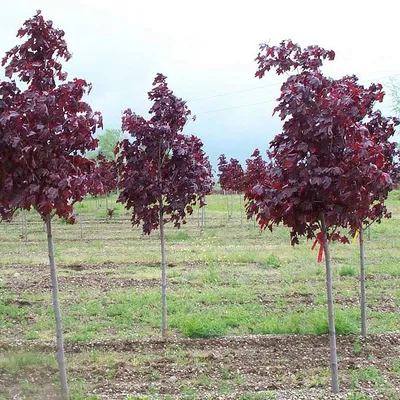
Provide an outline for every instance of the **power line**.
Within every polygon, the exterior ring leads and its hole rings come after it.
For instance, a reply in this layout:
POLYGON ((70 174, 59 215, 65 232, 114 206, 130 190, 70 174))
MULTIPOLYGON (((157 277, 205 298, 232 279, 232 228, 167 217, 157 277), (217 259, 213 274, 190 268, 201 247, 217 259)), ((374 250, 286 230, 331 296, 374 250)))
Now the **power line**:
MULTIPOLYGON (((272 100, 270 100, 261 102, 248 104, 229 107, 225 108, 210 110, 202 112, 196 113, 196 115, 208 114, 209 113, 218 112, 228 110, 253 106, 257 105, 264 104, 276 101, 276 99, 272 100)), ((210 99, 217 97, 227 96, 233 94, 256 90, 265 88, 279 85, 281 83, 277 83, 277 84, 266 85, 266 86, 255 88, 247 89, 239 91, 231 92, 220 94, 213 96, 192 100, 192 102, 197 101, 203 100, 210 99)), ((371 79, 371 81, 380 80, 380 79, 389 78, 393 77, 400 76, 400 74, 392 74, 394 75, 389 75, 371 79)))
POLYGON ((270 87, 281 85, 281 83, 274 83, 276 84, 272 84, 259 87, 245 89, 236 91, 218 94, 212 96, 199 98, 188 101, 188 103, 210 99, 216 98, 219 97, 227 96, 235 94, 237 94, 250 91, 258 90, 270 87))
POLYGON ((241 108, 253 106, 263 104, 274 102, 276 101, 275 98, 274 100, 270 100, 261 102, 243 105, 235 106, 219 109, 211 110, 203 112, 196 113, 195 115, 207 114, 208 113, 216 112, 234 109, 239 108, 241 108))
MULTIPOLYGON (((188 103, 216 98, 218 97, 222 97, 241 93, 246 92, 263 89, 280 85, 283 83, 273 83, 275 84, 271 84, 263 86, 250 88, 236 91, 222 93, 206 97, 203 97, 190 100, 188 103)), ((400 76, 400 73, 397 74, 389 75, 378 77, 373 78, 372 77, 371 82, 373 81, 382 79, 395 77, 400 76)), ((364 80, 366 79, 361 79, 364 80)))

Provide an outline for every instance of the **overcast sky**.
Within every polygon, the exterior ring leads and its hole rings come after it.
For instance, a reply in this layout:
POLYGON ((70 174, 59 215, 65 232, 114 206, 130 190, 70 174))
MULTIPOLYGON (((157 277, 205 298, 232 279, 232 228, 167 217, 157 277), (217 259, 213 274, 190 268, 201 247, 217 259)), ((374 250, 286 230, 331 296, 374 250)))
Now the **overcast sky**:
MULTIPOLYGON (((127 107, 146 117, 150 104, 146 98, 155 74, 160 72, 167 76, 170 87, 176 95, 183 98, 197 118, 196 122, 188 124, 186 132, 200 137, 214 167, 219 154, 237 158, 243 163, 257 146, 264 153, 274 135, 279 133, 281 124, 278 117, 271 117, 279 93, 280 79, 272 71, 261 80, 254 78, 258 45, 264 41, 274 45, 285 39, 291 39, 303 47, 314 44, 336 51, 336 60, 327 63, 322 71, 335 78, 348 74, 356 74, 362 83, 379 82, 385 85, 391 77, 400 76, 400 57, 398 33, 398 15, 394 0, 382 0, 378 2, 353 0, 319 1, 298 0, 274 1, 238 1, 204 0, 200 1, 90 0, 47 1, 23 0, 6 1, 0 0, 2 15, 0 27, 0 56, 19 42, 14 36, 25 20, 33 16, 37 9, 41 9, 45 19, 53 20, 55 27, 63 29, 69 49, 73 57, 64 67, 70 78, 81 77, 93 83, 93 89, 87 100, 95 110, 102 111, 105 128, 120 128, 120 115, 127 107)), ((390 113, 391 100, 389 94, 381 108, 386 114, 390 113)))

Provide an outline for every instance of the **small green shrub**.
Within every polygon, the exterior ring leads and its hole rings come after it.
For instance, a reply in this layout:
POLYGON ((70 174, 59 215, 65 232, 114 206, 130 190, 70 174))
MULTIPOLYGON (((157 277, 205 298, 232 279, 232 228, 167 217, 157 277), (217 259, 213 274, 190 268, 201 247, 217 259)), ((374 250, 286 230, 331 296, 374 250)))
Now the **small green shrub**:
POLYGON ((227 367, 223 367, 221 373, 222 379, 229 379, 233 376, 232 375, 230 371, 227 367))
POLYGON ((207 375, 202 375, 198 378, 197 382, 199 386, 210 386, 212 383, 212 378, 207 375))
POLYGON ((361 351, 361 347, 360 343, 357 338, 353 343, 353 350, 354 354, 359 354, 361 351))
POLYGON ((267 256, 265 261, 263 265, 264 268, 268 268, 277 269, 281 267, 282 265, 281 261, 279 259, 275 254, 272 253, 267 256))
POLYGON ((361 368, 358 372, 358 376, 359 380, 364 382, 383 383, 385 379, 381 376, 379 371, 376 367, 372 366, 369 367, 363 368, 361 368))
POLYGON ((356 275, 356 271, 354 267, 346 265, 342 266, 339 272, 339 274, 341 277, 350 276, 352 276, 351 277, 356 275))
POLYGON ((392 368, 391 371, 398 374, 400 373, 400 361, 396 359, 393 362, 392 368))
MULTIPOLYGON (((355 389, 359 387, 359 381, 357 375, 355 371, 352 371, 350 374, 350 376, 349 385, 351 389, 355 389)), ((358 393, 353 393, 356 394, 358 393)))

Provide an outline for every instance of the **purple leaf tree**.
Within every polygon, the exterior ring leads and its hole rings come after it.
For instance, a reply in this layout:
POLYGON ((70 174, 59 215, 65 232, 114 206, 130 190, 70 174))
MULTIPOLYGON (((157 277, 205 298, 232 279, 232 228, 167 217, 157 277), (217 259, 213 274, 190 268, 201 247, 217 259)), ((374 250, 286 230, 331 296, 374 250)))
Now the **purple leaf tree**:
POLYGON ((381 153, 387 150, 377 148, 368 126, 374 119, 370 109, 376 101, 382 101, 383 95, 380 85, 372 85, 366 90, 357 84, 357 77, 349 76, 336 80, 324 76, 320 69, 325 59, 334 60, 335 53, 316 46, 310 46, 304 49, 288 40, 277 46, 261 45, 259 54, 256 60, 258 64, 257 77, 262 78, 267 71, 274 68, 278 74, 292 73, 282 85, 278 104, 274 110, 284 122, 282 132, 271 141, 269 174, 271 179, 252 188, 246 194, 248 216, 256 215, 260 225, 270 228, 281 223, 291 228, 291 243, 298 244, 300 235, 316 240, 325 256, 329 330, 331 357, 332 388, 335 393, 339 391, 332 285, 329 242, 336 240, 348 242, 347 238, 338 231, 341 227, 346 228, 359 224, 371 211, 371 207, 387 195, 386 184, 390 185, 390 178, 381 165, 383 161, 381 153), (369 182, 383 183, 376 188, 372 188, 369 182))
POLYGON ((360 263, 360 282, 361 334, 366 337, 367 331, 366 302, 366 286, 364 232, 368 228, 375 222, 380 223, 383 218, 390 218, 391 216, 386 207, 385 201, 393 187, 392 178, 397 168, 395 160, 397 151, 396 143, 388 141, 394 134, 394 127, 399 124, 398 118, 384 118, 379 110, 372 111, 376 101, 382 98, 382 88, 379 84, 379 90, 376 96, 371 97, 370 90, 357 85, 358 99, 369 98, 367 118, 359 121, 368 139, 367 146, 360 149, 360 153, 352 167, 355 172, 351 177, 352 181, 348 183, 353 185, 354 189, 358 191, 358 197, 354 212, 349 221, 352 235, 359 233, 360 263))
POLYGON ((116 166, 116 161, 112 159, 108 159, 101 151, 94 160, 96 164, 92 175, 93 179, 92 178, 93 184, 89 191, 92 196, 105 195, 106 209, 108 217, 112 218, 114 212, 114 208, 109 208, 108 199, 111 193, 117 190, 118 186, 118 172, 116 166))
MULTIPOLYGON (((218 175, 220 186, 224 190, 224 194, 228 195, 227 202, 228 218, 231 218, 233 213, 233 199, 232 194, 242 192, 243 188, 243 184, 244 172, 242 167, 237 159, 231 158, 229 162, 227 160, 225 155, 221 154, 218 159, 218 169, 219 173, 218 175), (231 201, 229 207, 229 196, 231 201)), ((240 205, 241 211, 242 209, 240 205)))
POLYGON ((160 228, 162 279, 162 336, 166 338, 167 326, 167 298, 166 294, 167 282, 165 254, 165 241, 164 224, 171 221, 176 228, 186 221, 186 216, 192 214, 194 206, 199 203, 200 207, 205 206, 205 195, 211 192, 213 184, 211 166, 202 149, 202 142, 196 136, 187 136, 182 133, 191 113, 182 99, 175 96, 168 87, 165 75, 157 74, 153 83, 153 88, 148 95, 153 104, 149 112, 151 117, 146 119, 136 114, 129 109, 124 112, 122 118, 122 130, 130 134, 132 138, 123 140, 116 151, 120 153, 116 163, 119 171, 121 189, 119 200, 128 209, 132 209, 132 225, 142 225, 144 233, 149 234, 156 229, 160 228))
POLYGON ((263 160, 261 155, 259 149, 255 149, 250 158, 246 160, 246 169, 243 175, 242 182, 242 187, 245 192, 249 189, 257 185, 258 183, 265 182, 268 178, 267 161, 263 160))
POLYGON ((82 100, 83 96, 90 91, 91 85, 81 79, 67 80, 67 75, 62 69, 61 60, 68 61, 71 57, 64 39, 64 31, 54 28, 52 21, 45 21, 39 10, 34 17, 26 21, 16 36, 25 38, 25 42, 8 51, 2 61, 7 77, 11 79, 15 76, 26 86, 26 90, 19 89, 14 81, 1 82, 0 87, 0 210, 2 219, 10 219, 17 209, 35 209, 46 223, 54 309, 57 328, 57 348, 62 394, 63 399, 69 399, 63 344, 62 320, 58 296, 58 286, 54 254, 51 222, 54 215, 74 221, 73 209, 74 203, 82 200, 91 184, 91 171, 94 163, 83 156, 87 151, 95 149, 97 142, 93 137, 96 128, 102 125, 101 114, 93 112, 90 106, 82 100))

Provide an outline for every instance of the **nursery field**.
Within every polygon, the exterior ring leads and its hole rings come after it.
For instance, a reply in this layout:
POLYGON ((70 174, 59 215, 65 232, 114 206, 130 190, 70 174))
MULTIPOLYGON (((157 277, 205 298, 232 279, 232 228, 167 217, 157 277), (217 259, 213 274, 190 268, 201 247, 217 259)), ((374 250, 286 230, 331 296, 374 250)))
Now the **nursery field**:
MULTIPOLYGON (((281 227, 272 232, 259 230, 254 221, 246 221, 239 196, 212 195, 207 198, 208 204, 203 212, 197 210, 179 230, 167 225, 166 240, 168 271, 168 339, 161 340, 161 278, 159 234, 143 235, 140 228, 130 226, 130 216, 113 197, 98 199, 90 198, 76 206, 77 221, 73 226, 54 219, 53 232, 65 337, 68 375, 73 399, 119 399, 123 400, 144 399, 341 399, 356 400, 379 399, 400 399, 400 192, 393 192, 387 204, 394 218, 372 225, 366 235, 367 300, 368 338, 360 337, 359 284, 359 255, 357 242, 349 245, 333 243, 331 248, 341 394, 330 394, 329 345, 325 287, 325 264, 316 262, 318 249, 311 250, 312 242, 304 240, 298 247, 290 246, 288 229, 281 227), (115 208, 111 219, 107 214, 107 208, 115 208)), ((12 223, 0 223, 0 399, 58 399, 58 376, 55 352, 55 330, 45 228, 36 213, 20 212, 12 223)))

